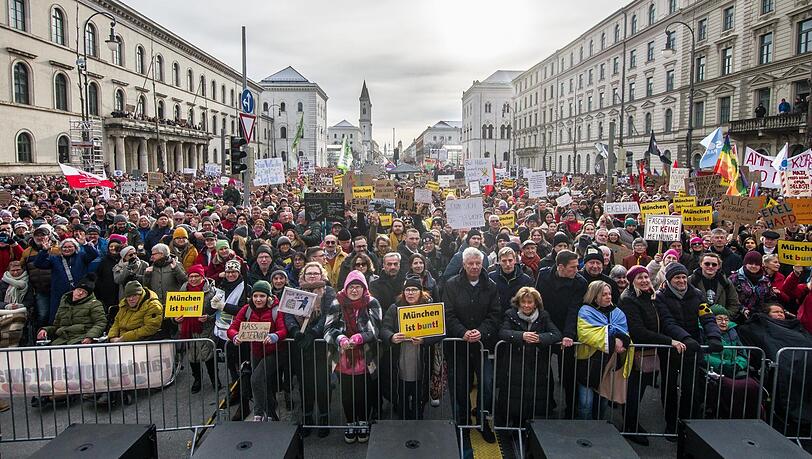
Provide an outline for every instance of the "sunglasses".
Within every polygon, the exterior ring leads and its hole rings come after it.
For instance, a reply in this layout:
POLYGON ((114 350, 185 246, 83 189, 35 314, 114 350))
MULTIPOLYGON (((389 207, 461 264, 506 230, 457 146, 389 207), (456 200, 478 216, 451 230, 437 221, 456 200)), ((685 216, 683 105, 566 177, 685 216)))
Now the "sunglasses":
POLYGON ((334 241, 325 241, 324 244, 327 245, 334 245, 337 243, 334 241))
POLYGON ((358 267, 365 267, 368 265, 365 263, 357 263, 353 266, 358 267))
POLYGON ((717 263, 706 262, 702 264, 707 267, 714 267, 718 266, 718 263, 717 263))

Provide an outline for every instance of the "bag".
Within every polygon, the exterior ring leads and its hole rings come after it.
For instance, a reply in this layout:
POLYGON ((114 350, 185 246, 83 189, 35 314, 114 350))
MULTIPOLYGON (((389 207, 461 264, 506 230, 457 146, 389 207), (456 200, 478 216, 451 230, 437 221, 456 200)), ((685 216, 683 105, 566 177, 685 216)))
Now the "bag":
POLYGON ((431 347, 432 359, 432 365, 429 389, 430 396, 432 400, 439 400, 441 399, 447 385, 447 375, 448 371, 447 366, 447 362, 445 362, 441 346, 438 344, 431 347))
POLYGON ((624 365, 618 365, 618 353, 612 353, 601 374, 601 379, 598 392, 605 399, 621 404, 626 403, 627 393, 627 378, 624 377, 624 365))
POLYGON ((633 371, 637 372, 648 373, 660 371, 660 361, 656 349, 647 349, 639 350, 635 349, 633 360, 633 371))

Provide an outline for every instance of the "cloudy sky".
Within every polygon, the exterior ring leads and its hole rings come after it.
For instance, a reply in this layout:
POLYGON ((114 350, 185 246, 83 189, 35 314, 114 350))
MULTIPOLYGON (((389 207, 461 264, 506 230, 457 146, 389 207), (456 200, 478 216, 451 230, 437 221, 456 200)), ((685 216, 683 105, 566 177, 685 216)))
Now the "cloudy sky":
POLYGON ((366 79, 373 106, 373 136, 381 144, 392 144, 392 128, 405 147, 427 126, 439 120, 461 120, 461 94, 476 79, 482 80, 496 70, 525 70, 570 41, 626 3, 622 0, 503 0, 499 2, 479 0, 308 0, 286 1, 252 0, 227 1, 219 0, 172 1, 162 0, 123 0, 142 13, 235 68, 241 69, 240 25, 247 26, 249 78, 257 81, 289 65, 320 86, 328 95, 328 124, 333 125, 345 118, 357 126, 359 114, 358 102, 362 81, 366 79))

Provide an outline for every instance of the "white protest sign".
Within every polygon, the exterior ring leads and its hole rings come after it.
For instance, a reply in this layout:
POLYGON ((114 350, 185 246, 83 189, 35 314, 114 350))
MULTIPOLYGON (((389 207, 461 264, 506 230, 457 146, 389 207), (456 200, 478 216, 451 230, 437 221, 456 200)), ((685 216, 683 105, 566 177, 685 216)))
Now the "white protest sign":
POLYGON ((289 287, 285 287, 279 305, 279 311, 289 314, 304 317, 309 317, 315 305, 317 294, 295 289, 289 287))
POLYGON ((746 147, 742 165, 748 167, 750 171, 759 171, 761 176, 761 187, 768 188, 777 189, 781 187, 781 180, 778 171, 773 167, 772 162, 774 158, 769 156, 763 155, 756 151, 746 147))
POLYGON ((432 197, 432 191, 428 189, 422 188, 416 188, 414 191, 414 201, 417 203, 426 203, 431 204, 433 200, 432 197))
POLYGON ((640 208, 638 203, 634 201, 624 202, 604 203, 604 213, 612 215, 640 214, 640 208))
POLYGON ((669 188, 669 192, 675 192, 684 191, 685 185, 685 179, 689 178, 689 168, 674 168, 672 167, 670 171, 669 188))
POLYGON ((572 196, 569 194, 565 194, 556 198, 556 203, 558 207, 565 207, 569 205, 573 202, 572 196))
POLYGON ((193 168, 183 168, 182 173, 186 175, 189 175, 196 176, 197 170, 193 168))
POLYGON ((220 177, 220 184, 226 186, 224 185, 228 185, 230 181, 230 177, 224 175, 220 177))
POLYGON ((485 226, 483 202, 482 197, 474 197, 464 199, 452 199, 446 200, 445 204, 448 224, 454 229, 467 229, 485 226))
POLYGON ((533 172, 532 168, 522 168, 522 176, 525 178, 527 178, 529 174, 532 174, 533 172))
POLYGON ((645 239, 652 241, 679 241, 681 233, 681 216, 646 215, 645 226, 645 239))
POLYGON ((282 159, 283 158, 269 158, 267 159, 259 159, 254 161, 254 178, 253 182, 255 186, 281 184, 285 183, 284 165, 282 159))
POLYGON ((123 195, 138 194, 147 193, 147 181, 127 181, 119 183, 119 192, 123 195))
POLYGON ((812 149, 805 152, 788 159, 788 165, 787 170, 784 175, 784 195, 792 197, 812 197, 812 175, 809 174, 812 169, 812 149))
POLYGON ((214 163, 206 163, 204 166, 204 170, 205 176, 217 177, 221 175, 221 168, 220 164, 214 163))
POLYGON ((494 168, 494 176, 495 174, 497 180, 501 180, 508 177, 507 170, 506 168, 494 168))
POLYGON ((527 179, 529 196, 531 199, 544 197, 548 196, 548 193, 546 179, 546 174, 544 171, 536 172, 524 172, 524 177, 527 179))
POLYGON ((467 184, 469 185, 469 193, 472 197, 473 196, 481 195, 481 191, 480 182, 478 181, 471 181, 467 184))
POLYGON ((453 175, 438 175, 438 180, 437 180, 441 188, 449 188, 451 180, 454 180, 455 176, 453 175))
POLYGON ((466 182, 479 181, 482 186, 494 186, 493 177, 493 166, 491 158, 479 158, 477 159, 466 159, 464 162, 464 170, 466 182))

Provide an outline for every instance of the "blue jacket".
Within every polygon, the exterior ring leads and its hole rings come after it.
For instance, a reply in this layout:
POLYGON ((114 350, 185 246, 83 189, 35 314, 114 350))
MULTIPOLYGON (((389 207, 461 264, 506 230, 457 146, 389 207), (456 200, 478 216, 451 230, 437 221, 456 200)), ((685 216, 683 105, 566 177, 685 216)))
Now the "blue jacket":
POLYGON ((88 272, 96 272, 103 258, 107 255, 108 251, 108 240, 100 237, 97 242, 96 247, 98 252, 98 256, 92 261, 88 268, 88 272))
POLYGON ((147 234, 146 238, 144 240, 144 249, 145 253, 150 254, 153 246, 161 242, 161 239, 166 236, 172 234, 173 229, 168 226, 163 229, 156 226, 154 226, 147 234))
POLYGON ((98 256, 98 252, 96 248, 90 244, 86 244, 80 248, 78 252, 66 259, 67 264, 70 270, 73 280, 73 284, 69 281, 61 255, 50 255, 48 251, 40 251, 34 261, 34 266, 40 269, 51 269, 50 314, 48 326, 54 321, 61 297, 75 286, 89 271, 89 266, 98 256))
POLYGON ((501 266, 497 266, 495 270, 489 274, 489 278, 495 282, 499 295, 499 301, 503 312, 511 308, 511 301, 520 288, 525 287, 534 287, 534 280, 524 272, 520 263, 516 263, 513 272, 509 275, 505 275, 502 270, 501 266))

